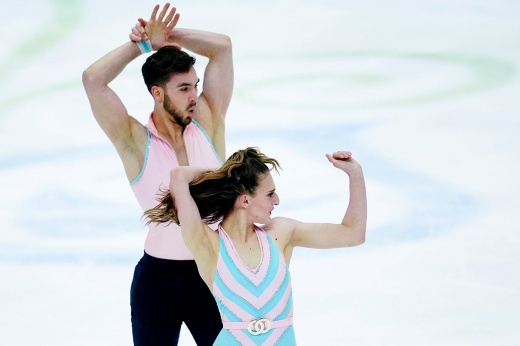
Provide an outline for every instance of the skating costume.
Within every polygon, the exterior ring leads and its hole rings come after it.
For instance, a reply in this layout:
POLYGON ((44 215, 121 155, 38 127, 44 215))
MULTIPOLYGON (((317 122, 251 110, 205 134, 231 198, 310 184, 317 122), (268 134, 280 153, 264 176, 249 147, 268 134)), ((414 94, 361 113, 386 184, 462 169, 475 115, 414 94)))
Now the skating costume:
POLYGON ((220 312, 223 328, 216 340, 214 345, 222 346, 247 345, 266 345, 289 346, 296 345, 294 330, 292 324, 293 310, 291 280, 289 271, 282 254, 270 236, 259 227, 255 227, 261 251, 261 260, 256 268, 250 268, 245 265, 239 256, 231 240, 223 228, 219 225, 220 245, 216 271, 213 287, 213 294, 220 312))
MULTIPOLYGON (((145 253, 135 268, 130 297, 134 345, 177 345, 180 330, 183 323, 188 327, 198 346, 211 346, 222 327, 221 321, 215 301, 210 291, 199 275, 193 256, 186 248, 179 226, 173 224, 167 225, 150 224, 145 244, 145 253)), ((130 185, 143 211, 158 205, 157 192, 161 189, 168 189, 171 169, 178 166, 177 156, 169 143, 161 138, 156 129, 151 116, 147 126, 148 138, 142 171, 130 185)), ((221 162, 203 128, 194 121, 185 128, 183 134, 190 166, 221 167, 221 162)))
MULTIPOLYGON (((171 145, 160 137, 151 116, 147 125, 148 137, 143 167, 138 177, 131 183, 131 187, 143 211, 153 208, 158 204, 157 193, 160 189, 164 190, 169 188, 171 170, 179 166, 175 152, 171 145)), ((145 251, 150 255, 157 258, 180 260, 193 260, 193 256, 185 246, 179 226, 173 223, 169 225, 152 223, 149 227, 148 233, 145 243, 145 251)), ((184 130, 183 134, 185 146, 190 166, 217 168, 223 164, 215 151, 209 137, 201 125, 193 120, 184 130)))

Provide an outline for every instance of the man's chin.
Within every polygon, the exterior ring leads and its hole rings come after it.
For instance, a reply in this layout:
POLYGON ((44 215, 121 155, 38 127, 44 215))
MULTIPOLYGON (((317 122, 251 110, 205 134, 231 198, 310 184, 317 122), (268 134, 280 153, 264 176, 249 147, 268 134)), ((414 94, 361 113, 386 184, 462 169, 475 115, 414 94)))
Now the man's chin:
POLYGON ((189 116, 185 116, 184 118, 177 118, 175 122, 180 126, 185 127, 191 123, 193 119, 189 116))

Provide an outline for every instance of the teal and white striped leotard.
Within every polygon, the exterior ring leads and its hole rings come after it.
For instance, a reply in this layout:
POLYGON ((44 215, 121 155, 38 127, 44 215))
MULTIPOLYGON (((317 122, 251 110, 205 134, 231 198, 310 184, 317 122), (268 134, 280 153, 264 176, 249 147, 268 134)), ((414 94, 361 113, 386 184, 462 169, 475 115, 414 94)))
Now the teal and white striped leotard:
POLYGON ((289 346, 296 345, 294 330, 292 325, 293 307, 290 274, 282 254, 270 236, 259 227, 255 227, 261 251, 261 260, 256 268, 249 268, 241 260, 231 240, 223 228, 219 225, 220 246, 216 272, 213 285, 213 294, 220 312, 224 327, 213 344, 221 346, 246 345, 266 345, 289 346))

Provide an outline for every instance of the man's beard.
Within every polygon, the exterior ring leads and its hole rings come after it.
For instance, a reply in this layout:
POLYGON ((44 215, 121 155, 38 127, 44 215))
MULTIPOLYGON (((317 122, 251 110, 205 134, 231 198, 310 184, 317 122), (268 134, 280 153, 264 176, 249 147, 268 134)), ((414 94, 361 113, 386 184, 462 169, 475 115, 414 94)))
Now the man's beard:
MULTIPOLYGON (((182 116, 180 111, 175 107, 171 101, 171 100, 167 94, 165 94, 164 97, 163 107, 172 117, 175 123, 179 125, 184 127, 190 124, 192 120, 191 117, 185 116, 187 117, 182 116)), ((190 108, 191 107, 195 105, 195 103, 190 104, 190 108)))

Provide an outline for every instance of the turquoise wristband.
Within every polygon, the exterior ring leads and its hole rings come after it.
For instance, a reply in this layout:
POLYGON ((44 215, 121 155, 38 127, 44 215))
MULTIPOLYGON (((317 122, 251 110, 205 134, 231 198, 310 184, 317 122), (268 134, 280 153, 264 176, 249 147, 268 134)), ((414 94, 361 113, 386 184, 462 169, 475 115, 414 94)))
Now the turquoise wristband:
POLYGON ((150 40, 142 40, 138 42, 135 42, 142 54, 148 53, 153 51, 152 45, 150 40))

